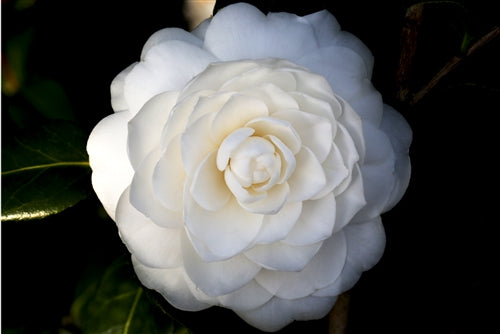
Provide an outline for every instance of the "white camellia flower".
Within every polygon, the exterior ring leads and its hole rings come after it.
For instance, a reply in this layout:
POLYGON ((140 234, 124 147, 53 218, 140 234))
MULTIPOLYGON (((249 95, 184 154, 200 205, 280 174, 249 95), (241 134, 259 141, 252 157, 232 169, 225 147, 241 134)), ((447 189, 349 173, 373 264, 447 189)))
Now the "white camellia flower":
POLYGON ((380 215, 398 202, 408 185, 410 170, 408 151, 412 132, 402 116, 383 103, 370 81, 373 59, 368 49, 355 37, 343 31, 330 13, 323 11, 302 17, 286 13, 264 14, 246 3, 227 6, 190 33, 173 27, 153 34, 144 47, 141 59, 118 75, 111 85, 113 114, 103 119, 90 134, 88 146, 94 188, 104 207, 117 224, 122 239, 131 253, 135 271, 144 285, 161 293, 173 306, 194 312, 216 305, 231 309, 251 325, 266 331, 276 331, 295 320, 319 319, 327 314, 340 294, 353 286, 363 272, 373 266, 383 254, 385 237, 380 215))

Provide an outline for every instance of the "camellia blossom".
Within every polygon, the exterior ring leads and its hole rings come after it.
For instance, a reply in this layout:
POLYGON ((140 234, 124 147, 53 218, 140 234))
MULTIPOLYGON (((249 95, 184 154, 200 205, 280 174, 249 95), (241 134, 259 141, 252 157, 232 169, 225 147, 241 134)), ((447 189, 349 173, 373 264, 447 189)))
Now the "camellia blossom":
POLYGON ((181 310, 197 311, 213 306, 229 307, 249 324, 266 331, 276 331, 295 320, 317 319, 327 315, 338 295, 352 287, 363 272, 373 266, 383 254, 385 236, 380 215, 395 205, 405 192, 410 176, 408 150, 411 140, 411 130, 402 116, 384 103, 370 80, 373 63, 372 54, 355 36, 341 30, 335 18, 326 10, 302 17, 287 13, 264 14, 249 4, 236 4, 224 8, 190 33, 175 27, 161 30, 152 35, 143 48, 141 60, 121 72, 111 84, 113 114, 103 119, 91 133, 88 143, 93 186, 106 211, 116 223, 121 237, 131 253, 135 270, 143 285, 159 292, 173 305, 181 310))

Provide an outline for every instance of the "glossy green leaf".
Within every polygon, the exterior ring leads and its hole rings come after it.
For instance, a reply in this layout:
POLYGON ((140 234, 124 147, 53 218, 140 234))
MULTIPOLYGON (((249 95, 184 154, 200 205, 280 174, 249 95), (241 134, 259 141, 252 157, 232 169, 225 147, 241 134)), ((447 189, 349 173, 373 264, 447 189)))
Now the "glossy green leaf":
POLYGON ((80 328, 83 334, 119 333, 124 334, 139 333, 160 334, 190 334, 190 330, 166 314, 149 299, 147 290, 140 284, 133 271, 132 266, 129 260, 121 257, 112 264, 102 273, 94 273, 91 279, 87 279, 81 292, 74 301, 71 310, 71 316, 76 326, 80 328))
POLYGON ((60 212, 86 197, 90 192, 90 171, 86 149, 87 135, 73 123, 62 121, 55 121, 40 126, 35 129, 21 133, 5 138, 2 149, 2 221, 36 219, 60 212))

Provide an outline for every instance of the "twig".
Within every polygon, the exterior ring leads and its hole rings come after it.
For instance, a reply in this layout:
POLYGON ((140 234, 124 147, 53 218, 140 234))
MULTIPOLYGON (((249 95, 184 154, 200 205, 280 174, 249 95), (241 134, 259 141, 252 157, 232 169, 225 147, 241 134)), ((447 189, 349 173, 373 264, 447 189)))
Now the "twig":
POLYGON ((339 296, 336 302, 334 307, 329 315, 329 323, 328 334, 345 334, 347 326, 350 297, 350 292, 345 292, 339 296))
POLYGON ((414 95, 410 103, 413 105, 417 103, 431 90, 438 84, 440 80, 444 77, 459 65, 464 59, 483 47, 497 37, 500 33, 500 26, 495 26, 492 30, 477 41, 470 47, 464 55, 459 57, 455 56, 447 62, 435 76, 422 88, 414 95))

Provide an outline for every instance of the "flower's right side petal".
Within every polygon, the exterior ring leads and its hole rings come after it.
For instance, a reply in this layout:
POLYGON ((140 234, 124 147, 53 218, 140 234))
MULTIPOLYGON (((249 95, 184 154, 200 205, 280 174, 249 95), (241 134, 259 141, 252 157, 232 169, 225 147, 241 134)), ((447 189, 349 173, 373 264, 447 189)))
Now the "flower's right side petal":
POLYGON ((108 116, 99 122, 92 131, 87 142, 87 151, 89 155, 89 162, 93 171, 92 178, 92 182, 93 188, 109 216, 114 220, 116 207, 119 199, 124 190, 130 185, 134 172, 129 160, 127 152, 127 124, 130 117, 129 113, 125 112, 118 112, 108 116))
POLYGON ((322 10, 305 16, 304 17, 311 25, 313 27, 314 35, 320 47, 331 45, 333 40, 334 40, 340 31, 340 25, 336 19, 331 13, 326 10, 322 10))
POLYGON ((158 291, 167 301, 177 308, 186 311, 199 311, 212 306, 197 299, 191 292, 186 281, 184 268, 180 267, 169 269, 162 269, 152 268, 145 265, 132 255, 132 261, 136 274, 143 285, 150 289, 158 291))

